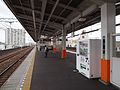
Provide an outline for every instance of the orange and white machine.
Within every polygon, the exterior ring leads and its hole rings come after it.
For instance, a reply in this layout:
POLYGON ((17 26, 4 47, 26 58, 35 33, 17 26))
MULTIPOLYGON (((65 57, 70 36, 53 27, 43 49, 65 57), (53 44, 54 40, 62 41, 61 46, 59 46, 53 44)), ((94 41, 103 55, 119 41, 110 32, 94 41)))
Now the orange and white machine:
POLYGON ((101 40, 99 39, 89 39, 87 35, 81 35, 80 39, 77 44, 77 48, 75 49, 77 49, 76 58, 76 70, 77 68, 80 73, 88 78, 96 78, 100 77, 100 65, 101 49, 101 40))

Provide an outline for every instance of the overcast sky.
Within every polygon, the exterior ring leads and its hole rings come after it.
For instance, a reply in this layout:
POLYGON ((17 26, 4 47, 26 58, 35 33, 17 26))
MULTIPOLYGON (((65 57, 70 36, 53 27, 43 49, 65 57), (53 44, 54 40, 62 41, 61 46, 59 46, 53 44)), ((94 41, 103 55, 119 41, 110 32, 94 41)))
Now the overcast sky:
MULTIPOLYGON (((15 16, 12 14, 12 12, 9 10, 9 8, 5 5, 5 3, 3 2, 3 0, 0 0, 0 18, 15 18, 15 16)), ((9 23, 0 22, 0 42, 5 42, 5 30, 4 29, 9 28, 10 26, 9 23), (3 29, 3 28, 5 28, 3 29)), ((14 23, 13 22, 11 26, 12 28, 15 28, 15 29, 24 29, 22 26, 19 22, 14 22, 14 23)), ((34 42, 33 40, 28 33, 26 33, 26 43, 28 43, 28 42, 34 42)))

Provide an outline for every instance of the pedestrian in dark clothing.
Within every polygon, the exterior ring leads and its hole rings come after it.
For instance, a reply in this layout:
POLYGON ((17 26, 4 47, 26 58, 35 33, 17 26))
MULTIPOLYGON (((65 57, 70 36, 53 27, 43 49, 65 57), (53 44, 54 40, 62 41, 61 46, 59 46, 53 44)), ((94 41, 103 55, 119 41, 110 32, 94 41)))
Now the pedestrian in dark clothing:
POLYGON ((45 51, 44 49, 45 53, 45 57, 47 57, 48 53, 49 50, 47 46, 45 46, 45 51))

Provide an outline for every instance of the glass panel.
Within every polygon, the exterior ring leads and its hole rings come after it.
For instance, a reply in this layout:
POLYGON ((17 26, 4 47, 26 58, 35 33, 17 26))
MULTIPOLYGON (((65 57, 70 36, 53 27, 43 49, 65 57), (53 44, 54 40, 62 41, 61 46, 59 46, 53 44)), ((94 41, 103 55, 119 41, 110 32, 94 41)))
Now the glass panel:
POLYGON ((79 46, 80 44, 80 55, 87 56, 88 54, 88 43, 86 42, 80 42, 79 46))

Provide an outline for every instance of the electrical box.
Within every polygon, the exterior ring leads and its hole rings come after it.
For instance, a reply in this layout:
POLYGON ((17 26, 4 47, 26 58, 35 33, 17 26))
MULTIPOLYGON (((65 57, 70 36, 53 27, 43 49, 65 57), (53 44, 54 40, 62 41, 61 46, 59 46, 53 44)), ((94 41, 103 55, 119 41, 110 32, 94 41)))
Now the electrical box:
POLYGON ((100 66, 101 50, 101 40, 99 39, 89 39, 84 36, 82 36, 78 42, 77 45, 76 50, 77 48, 76 59, 76 70, 77 68, 80 73, 88 78, 96 78, 100 77, 100 66))

